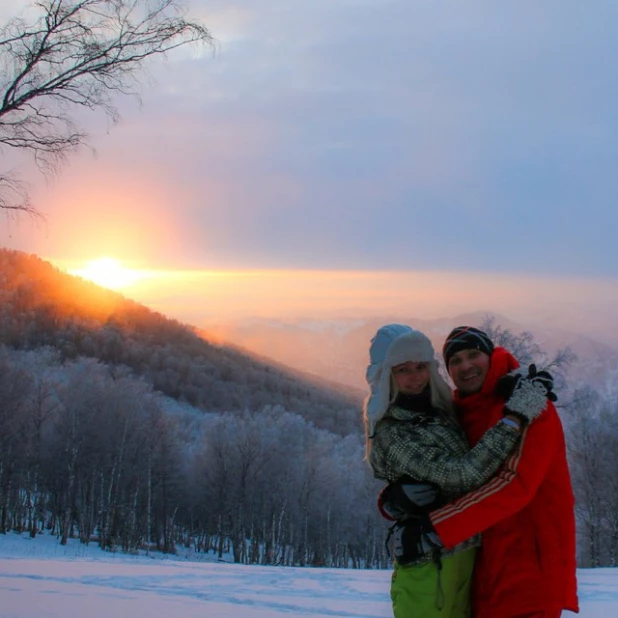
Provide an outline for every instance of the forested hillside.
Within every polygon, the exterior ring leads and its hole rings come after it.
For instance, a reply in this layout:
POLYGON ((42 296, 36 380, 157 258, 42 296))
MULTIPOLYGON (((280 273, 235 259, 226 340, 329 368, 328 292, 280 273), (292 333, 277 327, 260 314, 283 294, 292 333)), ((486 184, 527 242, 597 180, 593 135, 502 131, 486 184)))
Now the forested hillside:
POLYGON ((191 329, 90 283, 63 274, 39 258, 11 251, 0 251, 0 533, 10 530, 57 534, 65 543, 69 536, 127 552, 146 546, 173 553, 179 543, 233 557, 237 562, 288 565, 376 566, 387 564, 383 543, 386 526, 374 507, 378 487, 365 463, 360 418, 360 398, 311 381, 308 377, 259 361, 230 348, 211 345, 191 329))
POLYGON ((74 359, 81 356, 97 359, 114 366, 124 365, 151 383, 155 390, 205 411, 239 411, 259 409, 265 405, 278 405, 299 414, 319 427, 344 435, 361 430, 359 413, 362 396, 352 388, 327 386, 326 382, 253 358, 230 347, 211 344, 189 326, 181 324, 111 291, 79 278, 65 274, 38 257, 14 251, 0 250, 0 342, 14 349, 30 350, 49 345, 57 350, 63 359, 74 359))

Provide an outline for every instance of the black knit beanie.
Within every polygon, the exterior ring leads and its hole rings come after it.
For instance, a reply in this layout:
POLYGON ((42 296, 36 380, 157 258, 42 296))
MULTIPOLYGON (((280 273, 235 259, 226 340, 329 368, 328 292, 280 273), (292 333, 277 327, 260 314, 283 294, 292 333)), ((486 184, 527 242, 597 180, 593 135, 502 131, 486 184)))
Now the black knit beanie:
POLYGON ((474 349, 479 350, 491 356, 495 346, 486 333, 476 328, 469 326, 460 326, 453 329, 447 337, 443 347, 443 355, 447 369, 451 358, 457 352, 467 349, 474 349))

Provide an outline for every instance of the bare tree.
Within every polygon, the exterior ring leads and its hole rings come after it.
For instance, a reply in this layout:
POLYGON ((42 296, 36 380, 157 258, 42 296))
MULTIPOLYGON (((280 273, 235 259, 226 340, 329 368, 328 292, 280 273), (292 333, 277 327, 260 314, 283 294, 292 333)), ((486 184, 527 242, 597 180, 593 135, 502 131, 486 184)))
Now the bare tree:
MULTIPOLYGON (((554 378, 555 390, 565 390, 567 385, 566 372, 571 365, 578 359, 570 347, 560 348, 550 356, 540 346, 531 332, 527 331, 516 333, 496 323, 495 316, 486 315, 479 327, 486 332, 495 345, 501 346, 509 350, 518 360, 522 367, 526 367, 531 363, 535 363, 538 368, 551 371, 554 378)), ((560 407, 571 405, 561 401, 560 407)))
POLYGON ((529 364, 541 355, 541 348, 535 340, 533 335, 528 331, 524 331, 517 334, 506 328, 496 323, 495 317, 491 315, 486 315, 481 324, 481 329, 486 332, 495 345, 507 348, 519 361, 524 366, 529 364))
MULTIPOLYGON (((26 17, 13 18, 0 29, 0 145, 29 151, 42 171, 56 170, 68 154, 87 142, 87 132, 74 121, 77 109, 102 110, 114 123, 120 118, 113 100, 120 95, 138 95, 139 78, 143 73, 145 60, 188 44, 212 44, 212 37, 202 24, 186 20, 182 13, 182 0, 39 0, 26 15, 34 14, 29 21, 26 17)), ((7 173, 0 175, 0 209, 37 214, 28 199, 27 191, 17 178, 7 173)))

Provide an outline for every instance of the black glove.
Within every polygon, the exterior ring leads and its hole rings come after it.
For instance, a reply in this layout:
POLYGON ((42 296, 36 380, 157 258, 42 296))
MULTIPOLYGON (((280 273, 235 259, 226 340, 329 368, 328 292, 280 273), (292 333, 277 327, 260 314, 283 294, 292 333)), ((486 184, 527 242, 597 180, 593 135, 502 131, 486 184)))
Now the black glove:
POLYGON ((548 371, 544 370, 537 372, 536 365, 532 364, 529 367, 527 379, 528 378, 534 383, 541 384, 545 390, 547 399, 553 402, 557 401, 557 396, 553 391, 553 376, 548 371))
POLYGON ((397 481, 399 482, 390 483, 382 489, 378 497, 378 508, 383 516, 387 519, 394 520, 398 520, 404 517, 412 515, 419 515, 427 513, 437 500, 438 494, 438 490, 435 485, 428 483, 423 483, 411 481, 397 481))
POLYGON ((530 364, 527 376, 516 376, 515 385, 511 395, 505 402, 504 414, 511 414, 517 416, 525 423, 529 423, 539 416, 547 407, 548 399, 554 401, 558 399, 552 391, 553 385, 553 379, 550 373, 546 371, 537 372, 535 364, 530 364))
POLYGON ((538 372, 535 364, 530 364, 527 375, 522 375, 521 370, 516 370, 498 379, 494 391, 495 394, 507 400, 511 397, 516 389, 519 388, 521 380, 526 379, 540 385, 544 388, 546 394, 546 398, 553 402, 557 401, 557 397, 553 390, 553 378, 551 374, 545 370, 538 372))
POLYGON ((392 537, 392 553, 398 564, 404 565, 413 563, 441 549, 443 545, 427 514, 416 517, 412 517, 396 523, 391 527, 386 542, 388 552, 389 542, 392 537))
POLYGON ((522 377, 520 370, 516 370, 499 378, 494 389, 494 393, 505 400, 509 399, 519 384, 522 377))

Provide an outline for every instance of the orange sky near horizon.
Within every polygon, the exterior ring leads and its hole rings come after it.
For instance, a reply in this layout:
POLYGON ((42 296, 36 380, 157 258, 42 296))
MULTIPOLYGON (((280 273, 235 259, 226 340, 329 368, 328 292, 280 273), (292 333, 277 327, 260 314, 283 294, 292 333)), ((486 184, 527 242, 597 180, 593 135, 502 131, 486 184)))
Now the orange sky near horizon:
MULTIPOLYGON (((572 329, 582 325, 583 311, 599 314, 596 324, 601 328, 604 314, 613 315, 612 300, 618 293, 618 282, 609 279, 569 278, 493 275, 484 273, 385 271, 251 270, 183 270, 142 268, 131 262, 118 263, 127 276, 115 275, 122 285, 116 287, 123 294, 169 317, 200 327, 242 319, 255 318, 287 320, 302 319, 360 319, 370 317, 414 317, 423 319, 449 317, 472 311, 498 312, 512 319, 530 322, 551 319, 554 325, 572 329)), ((51 259, 60 269, 90 278, 87 272, 76 272, 84 268, 85 261, 51 259)))

